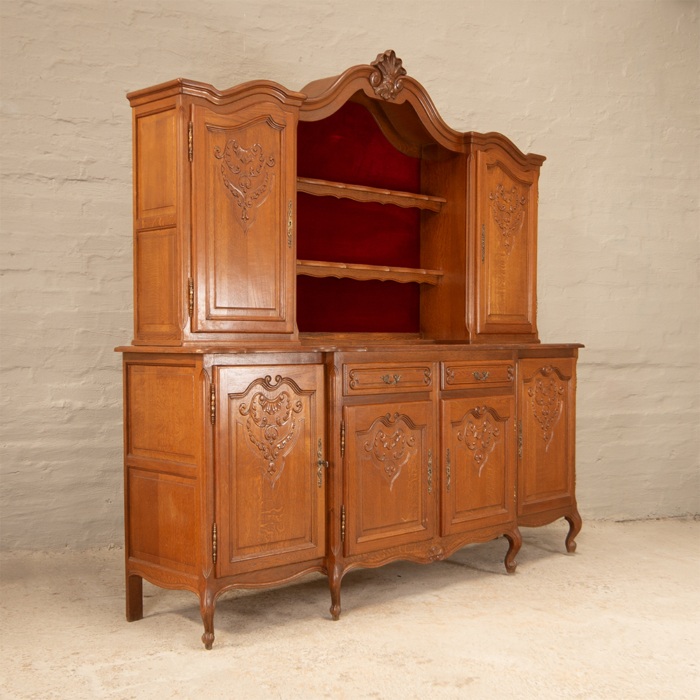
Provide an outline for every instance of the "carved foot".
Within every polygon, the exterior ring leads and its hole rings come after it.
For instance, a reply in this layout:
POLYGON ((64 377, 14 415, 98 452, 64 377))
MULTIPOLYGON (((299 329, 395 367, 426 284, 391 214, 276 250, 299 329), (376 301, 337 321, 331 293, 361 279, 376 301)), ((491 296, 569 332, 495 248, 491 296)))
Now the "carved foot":
POLYGON ((569 532, 566 538, 566 548, 568 553, 575 553, 577 545, 575 541, 576 536, 579 534, 582 526, 582 520, 576 508, 574 508, 570 514, 565 516, 565 518, 569 523, 570 527, 569 532))
POLYGON ((213 622, 215 609, 215 603, 212 591, 206 590, 200 598, 200 610, 202 619, 204 626, 204 633, 201 638, 204 645, 207 650, 211 650, 215 639, 213 622))
POLYGON ((507 573, 511 574, 514 573, 517 567, 517 563, 515 557, 522 545, 522 535, 517 527, 512 531, 504 534, 505 538, 509 541, 509 548, 506 554, 504 562, 507 573))
POLYGON ((126 580, 126 619, 130 622, 139 620, 143 618, 143 606, 142 583, 142 577, 137 575, 127 575, 126 580))
POLYGON ((343 573, 343 567, 336 563, 331 569, 329 573, 329 584, 332 604, 330 608, 330 612, 333 620, 338 621, 341 613, 340 596, 340 590, 343 573))

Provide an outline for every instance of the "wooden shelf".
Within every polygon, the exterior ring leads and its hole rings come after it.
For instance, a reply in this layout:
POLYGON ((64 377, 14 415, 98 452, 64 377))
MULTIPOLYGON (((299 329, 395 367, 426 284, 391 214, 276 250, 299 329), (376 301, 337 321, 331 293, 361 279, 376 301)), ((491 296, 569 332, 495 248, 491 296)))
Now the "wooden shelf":
POLYGON ((297 275, 303 275, 315 277, 326 277, 349 278, 357 280, 369 280, 394 281, 402 283, 414 282, 435 285, 443 275, 443 271, 409 268, 376 266, 372 265, 354 264, 301 260, 297 260, 297 275))
POLYGON ((398 191, 394 191, 322 180, 303 178, 297 178, 297 191, 317 196, 333 196, 337 198, 346 198, 361 202, 377 202, 383 204, 392 204, 406 208, 417 208, 439 212, 447 200, 443 198, 398 191))

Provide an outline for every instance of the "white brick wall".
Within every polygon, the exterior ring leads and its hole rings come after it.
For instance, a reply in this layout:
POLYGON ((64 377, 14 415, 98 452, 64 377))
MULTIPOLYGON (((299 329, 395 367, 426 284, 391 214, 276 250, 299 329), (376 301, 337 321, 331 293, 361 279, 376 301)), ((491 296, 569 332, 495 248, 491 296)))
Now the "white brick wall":
POLYGON ((543 341, 584 342, 579 368, 578 496, 583 517, 633 518, 699 512, 699 218, 699 2, 519 2, 414 2, 387 0, 381 2, 110 0, 5 0, 1 1, 2 188, 2 546, 48 548, 98 546, 122 540, 120 357, 111 348, 132 338, 131 235, 131 124, 125 93, 182 75, 224 88, 254 78, 271 78, 293 89, 394 48, 411 74, 426 86, 446 122, 458 130, 502 131, 523 150, 547 155, 540 182, 539 325, 543 341))

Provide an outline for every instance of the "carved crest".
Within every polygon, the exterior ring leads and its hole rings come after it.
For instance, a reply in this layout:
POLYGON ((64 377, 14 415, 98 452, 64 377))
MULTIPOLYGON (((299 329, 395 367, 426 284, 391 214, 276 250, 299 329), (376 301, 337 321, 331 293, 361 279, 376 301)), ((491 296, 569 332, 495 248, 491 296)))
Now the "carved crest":
POLYGON ((276 377, 276 385, 271 385, 268 375, 262 383, 262 388, 274 394, 270 396, 262 391, 255 392, 248 404, 242 403, 239 407, 240 414, 247 417, 245 428, 248 439, 246 443, 254 455, 263 460, 263 474, 273 489, 283 469, 285 457, 291 452, 299 435, 299 423, 304 419, 296 417, 304 410, 302 401, 291 395, 287 388, 281 389, 283 383, 292 380, 282 380, 281 376, 276 377))
POLYGON ((458 441, 463 442, 466 448, 472 452, 473 460, 478 469, 478 476, 480 476, 489 456, 497 444, 501 442, 501 430, 494 422, 488 408, 484 406, 469 412, 473 415, 467 422, 464 430, 457 433, 458 441))
POLYGON ((515 237, 521 230, 524 222, 526 198, 520 195, 515 186, 507 192, 503 184, 499 184, 495 192, 491 192, 489 197, 492 201, 492 208, 495 222, 499 227, 503 236, 503 242, 507 255, 509 255, 515 242, 515 237))
POLYGON ((363 443, 363 459, 370 460, 389 484, 391 491, 394 482, 399 475, 402 468, 418 450, 416 446, 416 439, 413 433, 415 428, 408 418, 396 412, 393 417, 389 413, 375 421, 370 431, 370 438, 363 443))
POLYGON ((394 99, 403 88, 402 81, 402 76, 406 75, 407 71, 403 68, 401 59, 397 58, 393 49, 377 56, 376 60, 370 64, 377 69, 370 77, 370 82, 377 96, 385 100, 394 99))
POLYGON ((547 451, 553 437, 553 432, 563 413, 564 405, 565 385, 557 380, 556 376, 551 376, 555 371, 553 366, 541 368, 542 377, 536 379, 534 385, 528 389, 528 394, 531 398, 534 417, 542 429, 543 439, 546 444, 545 451, 547 451))
POLYGON ((250 149, 246 149, 239 145, 235 139, 229 139, 223 152, 218 146, 213 150, 216 158, 222 160, 221 171, 224 184, 235 200, 240 210, 240 219, 245 232, 254 222, 258 208, 263 204, 271 189, 274 181, 275 158, 271 155, 265 158, 261 144, 254 144, 250 149))

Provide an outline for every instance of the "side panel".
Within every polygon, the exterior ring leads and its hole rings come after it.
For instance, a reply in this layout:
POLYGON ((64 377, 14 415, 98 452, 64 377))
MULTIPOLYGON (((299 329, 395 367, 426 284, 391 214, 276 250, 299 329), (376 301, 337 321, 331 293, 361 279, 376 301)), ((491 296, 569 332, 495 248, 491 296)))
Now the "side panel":
POLYGON ((536 334, 536 241, 537 219, 537 170, 524 170, 499 150, 477 153, 477 242, 476 258, 477 284, 477 333, 482 334, 536 334))
POLYGON ((199 465, 201 458, 199 391, 200 368, 195 361, 161 362, 142 359, 125 362, 125 504, 127 564, 155 565, 158 569, 192 575, 196 574, 197 550, 199 539, 199 465))
POLYGON ((193 265, 195 304, 192 328, 194 332, 266 332, 291 333, 294 329, 293 307, 294 265, 293 228, 295 193, 295 144, 296 110, 273 102, 258 102, 235 109, 235 105, 224 114, 199 106, 193 107, 193 174, 192 191, 193 213, 193 265))
POLYGON ((219 546, 218 575, 223 576, 317 558, 325 555, 325 486, 328 472, 318 462, 325 459, 324 430, 323 367, 318 365, 303 366, 243 367, 221 367, 216 370, 217 399, 216 436, 217 521, 219 525, 219 546))
POLYGON ((442 432, 442 534, 447 535, 515 520, 515 436, 514 427, 515 401, 513 396, 482 397, 466 399, 446 399, 441 400, 442 432))
POLYGON ((434 497, 436 482, 432 464, 436 461, 432 401, 416 402, 396 402, 345 407, 346 437, 345 467, 347 476, 346 521, 345 549, 348 555, 378 550, 388 547, 430 539, 435 531, 434 497))
POLYGON ((524 515, 574 504, 575 473, 574 468, 575 426, 575 360, 571 358, 554 358, 550 359, 528 359, 519 361, 519 378, 518 415, 521 444, 519 448, 518 475, 518 515, 524 515))

